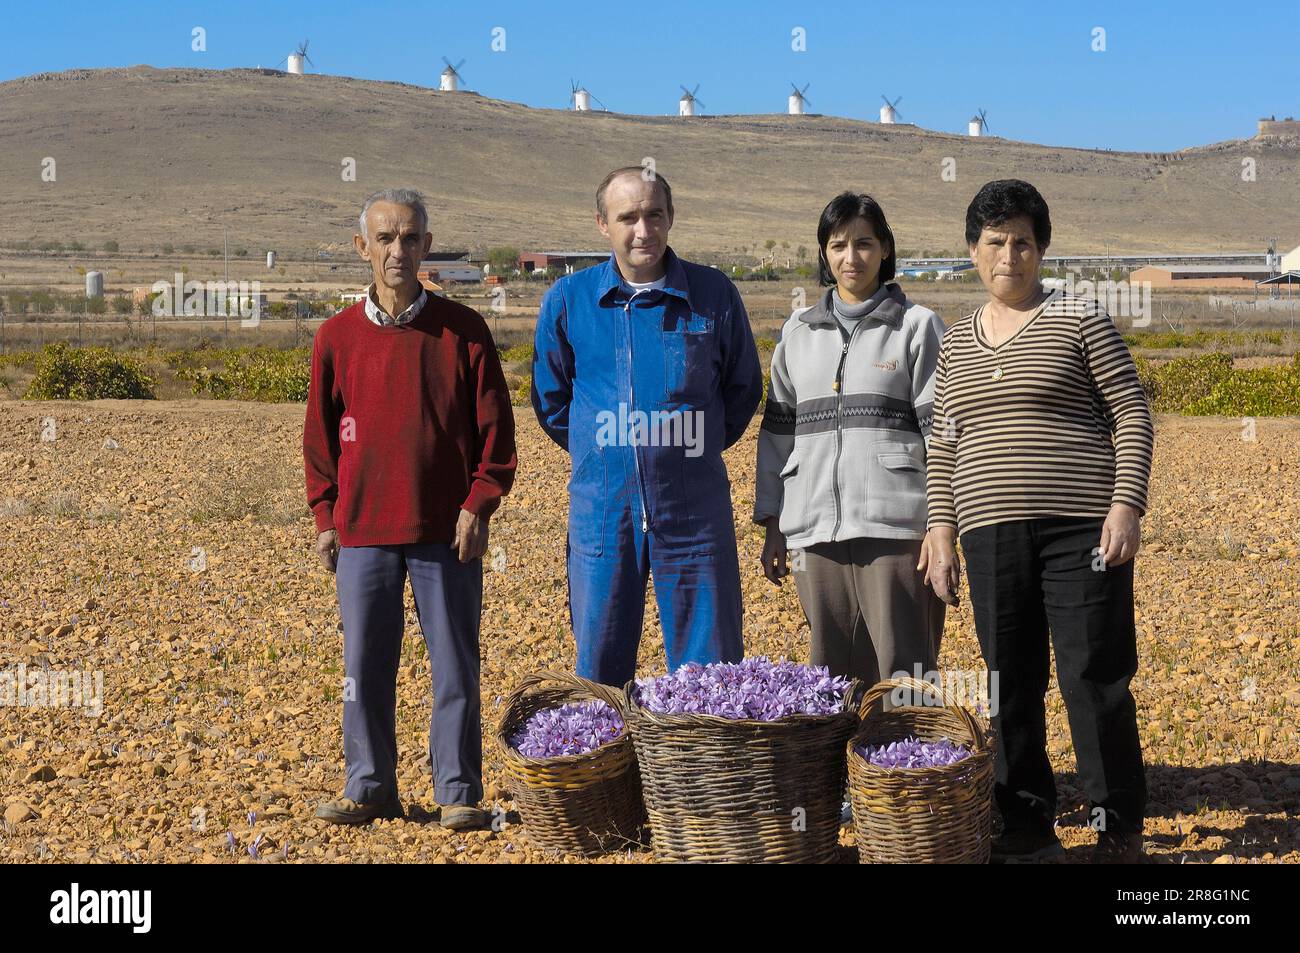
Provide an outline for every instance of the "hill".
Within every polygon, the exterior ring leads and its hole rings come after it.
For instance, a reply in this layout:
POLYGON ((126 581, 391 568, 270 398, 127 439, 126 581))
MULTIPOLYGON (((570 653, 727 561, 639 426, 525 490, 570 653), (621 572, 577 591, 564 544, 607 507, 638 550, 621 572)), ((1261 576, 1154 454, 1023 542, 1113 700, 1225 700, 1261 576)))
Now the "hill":
POLYGON ((903 250, 959 250, 965 206, 979 185, 994 177, 1024 177, 1041 188, 1052 207, 1057 250, 1070 252, 1262 250, 1268 237, 1280 236, 1285 247, 1300 241, 1294 211, 1300 204, 1300 149, 1293 140, 1231 141, 1163 155, 1069 149, 819 116, 753 115, 680 118, 550 110, 402 84, 320 75, 294 76, 268 70, 212 70, 136 68, 45 73, 0 84, 0 214, 8 240, 119 241, 123 249, 220 244, 222 223, 230 227, 231 244, 290 253, 349 242, 361 198, 376 188, 409 183, 429 195, 436 247, 585 248, 602 244, 591 219, 594 186, 608 169, 652 157, 673 186, 678 214, 673 243, 684 252, 725 258, 760 250, 767 239, 813 248, 817 215, 829 197, 844 187, 871 191, 886 207, 903 250), (1257 181, 1242 181, 1242 158, 1255 158, 1257 181), (40 178, 44 157, 56 159, 56 182, 40 178), (356 181, 343 181, 344 159, 356 160, 356 181), (945 157, 955 161, 956 182, 942 179, 945 157))

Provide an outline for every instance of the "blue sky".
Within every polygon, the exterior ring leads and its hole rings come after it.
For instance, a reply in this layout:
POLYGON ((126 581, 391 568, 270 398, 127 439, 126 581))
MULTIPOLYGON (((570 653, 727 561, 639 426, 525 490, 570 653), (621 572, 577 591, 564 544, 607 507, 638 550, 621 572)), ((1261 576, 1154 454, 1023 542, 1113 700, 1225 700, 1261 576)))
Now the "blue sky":
POLYGON ((278 2, 234 0, 219 3, 57 2, 6 4, 0 47, 0 81, 42 71, 141 64, 214 68, 279 65, 298 41, 308 37, 317 72, 436 86, 444 55, 463 65, 466 86, 485 95, 541 107, 565 107, 571 78, 579 80, 612 111, 649 114, 675 113, 680 84, 699 85, 705 113, 783 112, 790 82, 809 85, 810 111, 875 121, 883 94, 900 100, 902 119, 929 128, 960 133, 977 107, 986 109, 991 133, 1039 143, 1147 151, 1168 150, 1253 135, 1260 115, 1300 115, 1300 88, 1294 81, 1300 50, 1279 4, 1064 2, 904 3, 685 3, 681 2, 581 3, 278 2), (206 29, 206 52, 191 50, 192 28, 206 29), (806 51, 792 50, 792 30, 805 30, 806 51), (492 51, 493 29, 504 28, 505 51, 492 51), (1093 51, 1095 28, 1104 29, 1105 51, 1093 51))

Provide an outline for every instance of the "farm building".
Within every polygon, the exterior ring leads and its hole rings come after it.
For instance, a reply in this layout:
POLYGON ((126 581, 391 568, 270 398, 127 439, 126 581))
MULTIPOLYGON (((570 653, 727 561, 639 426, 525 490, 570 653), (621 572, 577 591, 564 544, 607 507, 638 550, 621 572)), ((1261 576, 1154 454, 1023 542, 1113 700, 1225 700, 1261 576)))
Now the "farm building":
POLYGON ((481 282, 483 277, 481 268, 462 263, 445 262, 441 263, 430 262, 426 259, 417 273, 418 278, 425 284, 436 282, 444 285, 457 282, 476 283, 481 282))
POLYGON ((1280 264, 1282 272, 1300 271, 1300 246, 1297 247, 1286 253, 1281 256, 1280 264))
POLYGON ((609 258, 609 250, 603 251, 565 251, 533 252, 521 254, 519 258, 519 267, 525 273, 552 268, 557 268, 568 273, 592 263, 601 262, 609 258))
POLYGON ((1257 282, 1270 277, 1270 268, 1262 262, 1256 265, 1180 265, 1146 266, 1130 273, 1129 280, 1133 282, 1149 282, 1152 288, 1175 288, 1254 289, 1257 282))

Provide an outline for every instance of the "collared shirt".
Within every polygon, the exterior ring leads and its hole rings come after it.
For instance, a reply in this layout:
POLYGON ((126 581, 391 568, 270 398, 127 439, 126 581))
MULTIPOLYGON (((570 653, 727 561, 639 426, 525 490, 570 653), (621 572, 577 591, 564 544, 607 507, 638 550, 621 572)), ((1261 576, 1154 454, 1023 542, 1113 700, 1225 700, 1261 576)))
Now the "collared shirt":
POLYGON ((368 288, 364 302, 366 315, 371 322, 381 326, 404 325, 412 321, 424 306, 427 300, 427 291, 422 287, 419 295, 411 305, 395 318, 386 313, 378 303, 375 291, 375 286, 373 282, 368 288))

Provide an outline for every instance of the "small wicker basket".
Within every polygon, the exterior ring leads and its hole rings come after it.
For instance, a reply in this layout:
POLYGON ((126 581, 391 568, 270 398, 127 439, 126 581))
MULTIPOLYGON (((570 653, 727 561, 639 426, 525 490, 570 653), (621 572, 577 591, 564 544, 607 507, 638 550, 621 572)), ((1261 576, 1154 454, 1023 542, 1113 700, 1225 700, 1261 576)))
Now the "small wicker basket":
POLYGON ((881 681, 865 693, 859 709, 860 725, 847 747, 849 793, 860 863, 987 863, 990 854, 994 749, 991 733, 977 716, 960 705, 949 693, 930 683, 910 677, 881 681), (949 766, 886 769, 870 763, 855 750, 861 746, 888 744, 909 736, 932 742, 944 738, 972 749, 970 757, 949 766), (896 688, 939 700, 942 705, 918 705, 875 710, 876 704, 896 688))
POLYGON ((593 856, 645 842, 645 815, 635 754, 626 723, 622 697, 616 688, 595 683, 566 672, 548 671, 527 675, 509 696, 495 736, 504 756, 506 781, 523 820, 525 835, 538 847, 549 852, 593 856), (616 740, 587 753, 544 759, 524 757, 508 741, 536 711, 588 700, 604 701, 625 717, 624 733, 616 740))

